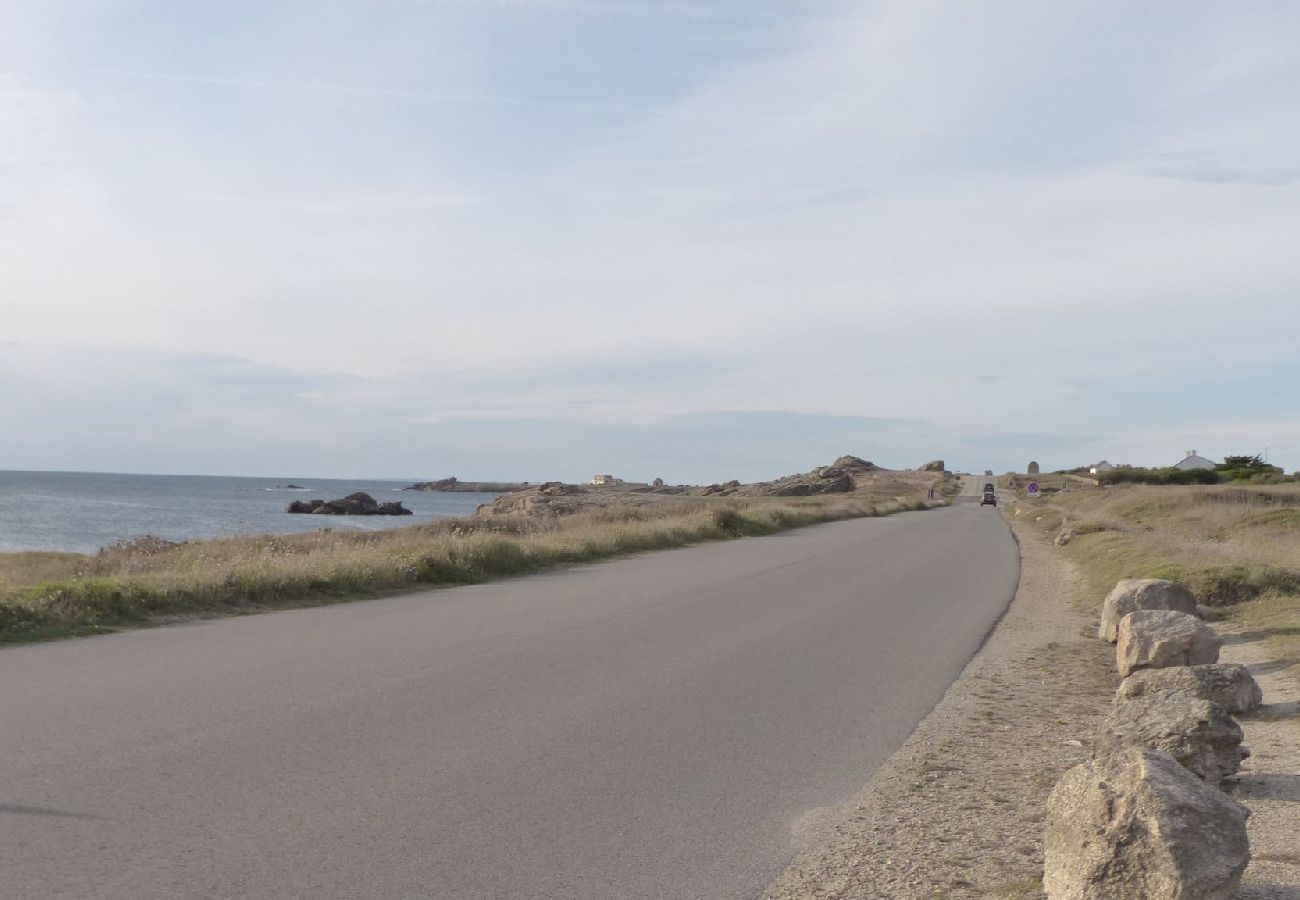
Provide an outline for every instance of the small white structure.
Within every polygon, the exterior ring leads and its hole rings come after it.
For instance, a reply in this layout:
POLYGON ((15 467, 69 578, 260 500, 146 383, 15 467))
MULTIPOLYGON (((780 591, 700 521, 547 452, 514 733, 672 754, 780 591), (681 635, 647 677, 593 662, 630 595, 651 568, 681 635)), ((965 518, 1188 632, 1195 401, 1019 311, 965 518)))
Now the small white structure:
POLYGON ((1092 466, 1089 469, 1090 474, 1095 475, 1111 471, 1116 468, 1106 460, 1103 460, 1092 466))
POLYGON ((1208 470, 1212 470, 1216 467, 1214 462, 1198 455, 1195 450, 1187 450, 1184 458, 1172 467, 1181 470, 1190 470, 1195 469, 1208 470))
POLYGON ((599 474, 592 477, 590 484, 595 485, 612 485, 621 483, 621 480, 612 475, 604 474, 599 474))

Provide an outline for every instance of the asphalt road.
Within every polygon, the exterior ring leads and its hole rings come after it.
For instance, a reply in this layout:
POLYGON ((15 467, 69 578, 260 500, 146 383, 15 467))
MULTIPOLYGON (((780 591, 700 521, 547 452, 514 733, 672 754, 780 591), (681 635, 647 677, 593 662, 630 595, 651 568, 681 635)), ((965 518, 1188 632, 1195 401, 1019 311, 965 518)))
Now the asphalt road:
POLYGON ((899 744, 942 694, 1006 607, 1018 577, 1017 549, 998 513, 966 502, 949 509, 825 525, 763 538, 706 545, 496 583, 345 605, 206 622, 0 651, 0 896, 7 898, 620 898, 753 898, 792 855, 792 842, 814 809, 843 803, 899 744))

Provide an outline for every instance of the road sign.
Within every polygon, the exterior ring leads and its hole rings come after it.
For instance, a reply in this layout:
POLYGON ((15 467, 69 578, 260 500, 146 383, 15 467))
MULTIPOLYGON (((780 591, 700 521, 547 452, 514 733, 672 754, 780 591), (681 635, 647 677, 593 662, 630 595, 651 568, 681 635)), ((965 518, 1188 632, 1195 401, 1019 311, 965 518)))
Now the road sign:
POLYGON ((1032 498, 1037 498, 1040 493, 1040 485, 1036 482, 1030 482, 1027 486, 1028 495, 1032 498))

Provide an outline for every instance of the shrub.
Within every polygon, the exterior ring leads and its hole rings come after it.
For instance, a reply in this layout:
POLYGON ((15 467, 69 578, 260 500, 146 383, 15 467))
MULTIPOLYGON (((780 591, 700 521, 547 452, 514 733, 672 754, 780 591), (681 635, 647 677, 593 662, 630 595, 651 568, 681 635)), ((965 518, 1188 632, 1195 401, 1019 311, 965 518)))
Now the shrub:
POLYGON ((1226 477, 1214 470, 1198 469, 1179 469, 1171 467, 1159 469, 1152 469, 1124 466, 1098 475, 1099 484, 1108 485, 1134 483, 1160 485, 1171 485, 1218 484, 1226 477))

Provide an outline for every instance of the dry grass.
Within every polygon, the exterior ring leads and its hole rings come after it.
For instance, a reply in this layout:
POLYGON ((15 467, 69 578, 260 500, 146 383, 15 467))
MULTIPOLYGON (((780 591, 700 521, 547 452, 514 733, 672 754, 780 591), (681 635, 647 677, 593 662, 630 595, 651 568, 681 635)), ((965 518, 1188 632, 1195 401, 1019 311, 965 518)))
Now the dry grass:
POLYGON ((100 631, 166 616, 239 613, 265 608, 326 603, 419 586, 465 584, 635 552, 671 548, 697 542, 749 536, 838 519, 879 515, 926 506, 917 498, 857 494, 829 497, 739 501, 696 498, 646 507, 612 507, 556 519, 511 517, 447 520, 405 528, 362 533, 324 530, 308 534, 250 536, 173 545, 145 540, 109 548, 95 555, 30 553, 0 555, 0 643, 100 631))
POLYGON ((44 582, 65 578, 75 573, 84 558, 81 554, 50 552, 25 552, 21 553, 0 554, 0 596, 5 596, 24 588, 44 582))
POLYGON ((1034 503, 1020 503, 1015 515, 1022 520, 1028 517, 1045 533, 1074 532, 1064 552, 1081 567, 1086 580, 1080 601, 1087 607, 1097 603, 1120 577, 1162 577, 1188 583, 1203 604, 1222 609, 1238 627, 1266 632, 1277 653, 1294 658, 1300 655, 1300 486, 1121 486, 1059 494, 1034 503))
POLYGON ((1021 504, 1016 514, 1020 519, 1029 515, 1044 532, 1074 531, 1068 551, 1100 586, 1124 576, 1158 577, 1176 569, 1196 582, 1208 605, 1227 605, 1262 594, 1269 589, 1300 590, 1300 487, 1271 488, 1117 486, 1105 489, 1058 494, 1033 504, 1021 504))

